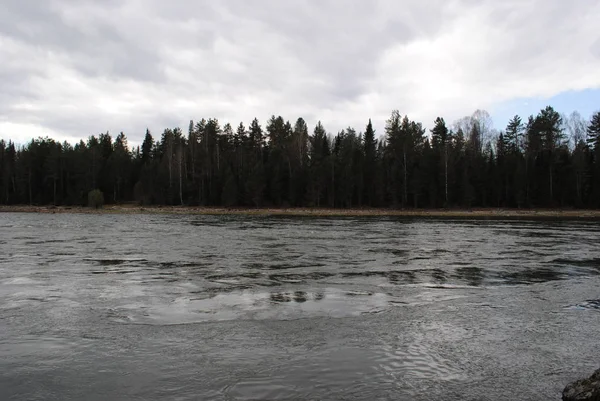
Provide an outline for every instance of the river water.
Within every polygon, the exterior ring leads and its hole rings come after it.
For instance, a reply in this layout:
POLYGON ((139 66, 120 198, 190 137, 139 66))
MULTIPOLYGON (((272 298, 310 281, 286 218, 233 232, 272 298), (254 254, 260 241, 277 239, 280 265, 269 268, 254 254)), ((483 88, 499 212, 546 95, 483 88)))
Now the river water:
POLYGON ((0 213, 0 400, 258 400, 558 400, 564 385, 600 367, 600 226, 599 222, 569 221, 427 220, 388 218, 288 218, 215 216, 40 214, 0 213))

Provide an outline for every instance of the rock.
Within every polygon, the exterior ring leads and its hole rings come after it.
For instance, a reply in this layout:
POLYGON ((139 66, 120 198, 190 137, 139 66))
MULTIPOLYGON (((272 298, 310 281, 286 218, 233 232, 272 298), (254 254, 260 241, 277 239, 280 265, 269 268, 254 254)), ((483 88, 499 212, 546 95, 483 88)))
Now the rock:
POLYGON ((563 391, 562 396, 562 401, 600 401, 600 369, 598 369, 588 378, 579 380, 567 385, 563 391))

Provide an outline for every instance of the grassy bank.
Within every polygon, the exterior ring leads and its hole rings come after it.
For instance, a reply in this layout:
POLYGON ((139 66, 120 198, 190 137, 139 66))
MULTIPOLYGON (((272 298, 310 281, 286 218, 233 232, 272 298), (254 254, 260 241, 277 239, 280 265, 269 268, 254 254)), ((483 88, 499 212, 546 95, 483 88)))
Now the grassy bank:
POLYGON ((295 208, 235 208, 172 206, 109 205, 99 210, 83 207, 64 207, 17 205, 15 206, 0 206, 0 212, 31 213, 64 213, 117 214, 181 214, 204 215, 237 215, 260 216, 316 216, 325 217, 346 216, 350 217, 359 216, 387 216, 410 217, 461 218, 514 218, 533 219, 537 218, 582 219, 600 219, 600 210, 580 210, 540 209, 494 209, 490 208, 465 210, 461 209, 409 209, 405 210, 391 209, 374 209, 370 208, 360 209, 295 208))

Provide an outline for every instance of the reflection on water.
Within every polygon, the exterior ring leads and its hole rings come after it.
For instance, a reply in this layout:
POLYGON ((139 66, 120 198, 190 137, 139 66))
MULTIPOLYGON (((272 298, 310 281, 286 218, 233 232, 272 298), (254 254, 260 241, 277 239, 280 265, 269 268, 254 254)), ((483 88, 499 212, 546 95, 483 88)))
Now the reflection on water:
POLYGON ((250 317, 254 320, 295 319, 307 317, 327 317, 336 318, 356 316, 366 313, 379 313, 389 306, 389 295, 381 293, 368 293, 346 292, 332 288, 314 293, 304 291, 263 293, 246 290, 223 293, 195 293, 193 297, 177 297, 167 304, 150 302, 136 302, 110 309, 108 314, 111 319, 122 323, 159 325, 187 324, 214 321, 242 319, 250 317))
POLYGON ((595 367, 600 353, 588 340, 599 331, 600 229, 597 223, 571 222, 469 221, 412 220, 385 218, 267 218, 263 217, 48 215, 0 214, 0 351, 0 399, 203 399, 226 400, 278 399, 508 399, 519 393, 523 399, 555 399, 566 382, 595 367))

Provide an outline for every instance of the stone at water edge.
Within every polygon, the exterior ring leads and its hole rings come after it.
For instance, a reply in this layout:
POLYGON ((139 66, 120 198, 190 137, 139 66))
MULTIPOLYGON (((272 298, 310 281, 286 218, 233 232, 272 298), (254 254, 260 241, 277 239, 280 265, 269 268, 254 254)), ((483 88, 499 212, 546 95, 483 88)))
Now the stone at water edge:
POLYGON ((563 391, 562 396, 562 401, 600 401, 600 369, 598 369, 588 378, 579 380, 567 385, 563 391))

